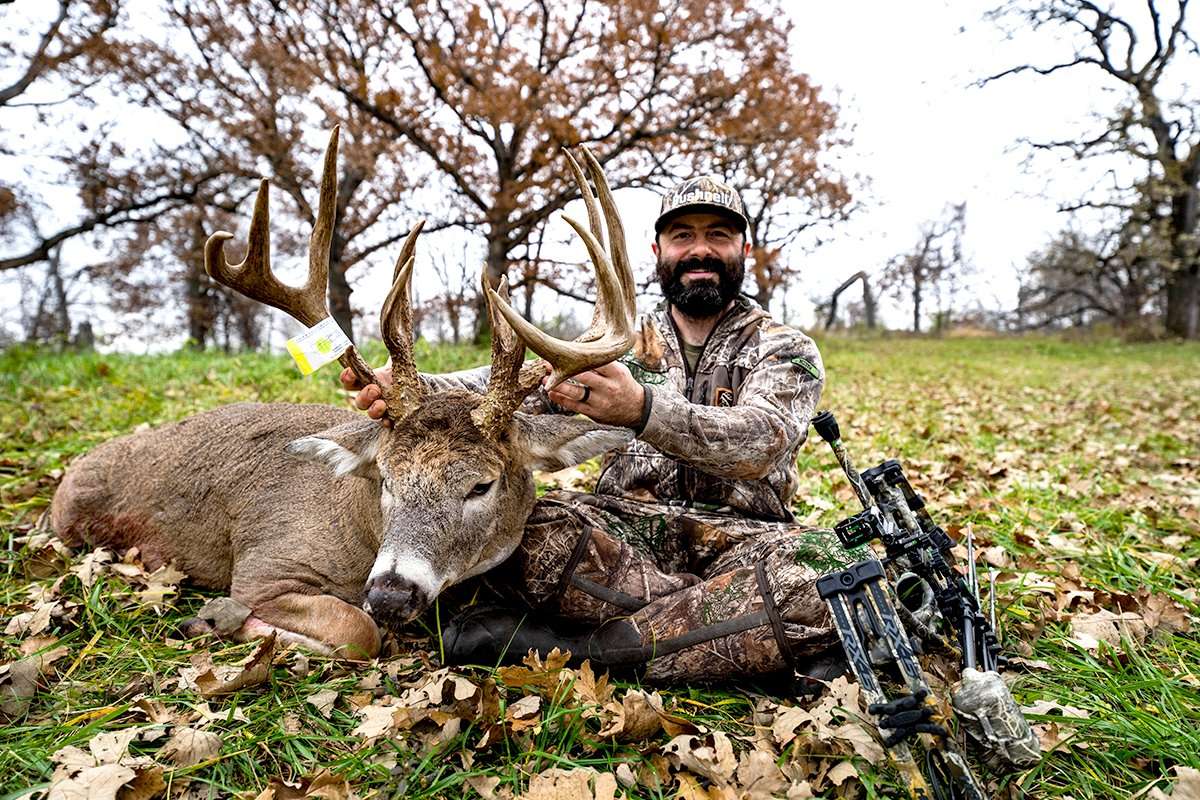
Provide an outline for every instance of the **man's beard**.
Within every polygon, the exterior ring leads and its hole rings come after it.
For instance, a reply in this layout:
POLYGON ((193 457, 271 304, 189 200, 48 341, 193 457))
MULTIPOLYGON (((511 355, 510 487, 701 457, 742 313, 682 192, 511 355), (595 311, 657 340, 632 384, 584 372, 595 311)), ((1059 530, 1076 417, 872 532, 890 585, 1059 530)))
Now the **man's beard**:
POLYGON ((664 295, 670 303, 689 317, 704 318, 715 316, 725 309, 740 291, 745 272, 745 259, 740 253, 728 263, 716 257, 694 258, 674 263, 666 262, 659 256, 657 268, 659 281, 664 295), (718 276, 717 280, 705 279, 693 280, 686 284, 682 281, 684 274, 691 270, 700 270, 713 272, 718 276))

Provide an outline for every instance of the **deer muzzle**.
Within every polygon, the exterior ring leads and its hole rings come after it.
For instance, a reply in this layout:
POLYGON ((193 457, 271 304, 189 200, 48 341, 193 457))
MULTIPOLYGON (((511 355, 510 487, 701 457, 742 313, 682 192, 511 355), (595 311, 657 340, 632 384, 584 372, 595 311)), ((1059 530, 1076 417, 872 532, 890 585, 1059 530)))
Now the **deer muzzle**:
POLYGON ((366 586, 365 601, 363 607, 377 623, 386 628, 393 628, 411 621, 428 607, 435 598, 415 582, 394 572, 389 571, 370 578, 366 586))

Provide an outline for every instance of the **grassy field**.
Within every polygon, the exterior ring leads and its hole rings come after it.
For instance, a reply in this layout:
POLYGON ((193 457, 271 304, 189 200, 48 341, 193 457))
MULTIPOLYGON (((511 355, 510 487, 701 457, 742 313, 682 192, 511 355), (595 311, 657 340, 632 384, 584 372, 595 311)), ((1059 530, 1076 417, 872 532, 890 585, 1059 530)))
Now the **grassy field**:
MULTIPOLYGON (((114 797, 138 800, 160 794, 200 798, 268 790, 268 798, 368 796, 605 797, 888 797, 895 785, 876 751, 837 726, 856 701, 851 690, 838 685, 807 715, 760 686, 654 691, 550 663, 515 669, 438 672, 437 642, 417 626, 389 659, 356 667, 298 653, 178 640, 173 627, 209 599, 166 571, 147 575, 135 555, 67 553, 34 529, 69 461, 108 438, 236 400, 342 402, 333 366, 305 380, 283 356, 188 354, 155 357, 56 355, 14 351, 0 354, 0 748, 0 800, 53 786, 50 797, 114 797)), ((837 410, 845 439, 860 469, 895 456, 952 535, 974 532, 982 573, 996 569, 1000 624, 1013 663, 1014 688, 1049 752, 1038 767, 995 784, 1002 796, 1099 798, 1200 797, 1200 642, 1190 629, 1198 610, 1195 584, 1200 548, 1200 346, 1025 340, 822 340, 829 380, 824 406, 837 410)), ((829 525, 856 510, 826 448, 812 442, 803 450, 799 518, 829 525)), ((486 354, 465 349, 419 349, 421 368, 440 371, 483 362, 486 354)))

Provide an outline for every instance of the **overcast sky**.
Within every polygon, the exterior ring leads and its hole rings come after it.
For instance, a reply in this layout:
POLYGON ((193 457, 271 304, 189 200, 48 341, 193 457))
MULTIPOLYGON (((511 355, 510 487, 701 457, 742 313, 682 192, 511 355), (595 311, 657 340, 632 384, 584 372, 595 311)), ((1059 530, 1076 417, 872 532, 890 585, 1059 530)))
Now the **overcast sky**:
MULTIPOLYGON (((837 105, 853 143, 839 156, 842 169, 867 179, 856 198, 861 206, 850 222, 838 226, 826 242, 812 253, 790 255, 803 266, 802 280, 789 288, 787 309, 792 320, 805 326, 814 320, 808 297, 823 296, 856 270, 876 271, 892 256, 913 246, 921 224, 941 216, 948 203, 967 202, 966 250, 978 273, 970 289, 986 307, 1011 306, 1015 299, 1015 268, 1066 222, 1056 205, 1077 197, 1100 178, 1099 168, 1062 163, 1057 157, 1041 157, 1031 168, 1023 163, 1031 152, 1019 139, 1078 136, 1095 104, 1112 103, 1097 70, 1072 70, 1043 80, 1019 75, 978 89, 973 84, 981 77, 1032 59, 1044 63, 1069 51, 1069 43, 1025 33, 1010 41, 983 14, 988 4, 921 0, 898 3, 803 1, 787 3, 795 27, 790 46, 796 67, 809 75, 837 105)), ((649 241, 658 201, 647 192, 627 191, 617 196, 627 222, 629 247, 642 276, 650 269, 649 241)), ((391 265, 384 260, 352 274, 357 304, 373 319, 391 265)), ((11 275, 0 284, 9 321, 17 294, 11 275)), ((435 292, 430 270, 418 271, 418 293, 435 292)), ((885 319, 895 326, 907 324, 906 312, 893 304, 885 319)), ((556 218, 552 234, 567 241, 569 229, 556 218)))

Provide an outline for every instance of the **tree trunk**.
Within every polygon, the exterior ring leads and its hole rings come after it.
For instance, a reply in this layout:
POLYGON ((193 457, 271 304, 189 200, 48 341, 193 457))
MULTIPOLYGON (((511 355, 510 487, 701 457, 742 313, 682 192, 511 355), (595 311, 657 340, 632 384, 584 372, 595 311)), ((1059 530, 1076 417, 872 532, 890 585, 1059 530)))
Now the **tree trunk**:
POLYGON ((207 276, 201 264, 192 259, 185 276, 185 291, 188 331, 187 347, 196 350, 204 350, 213 332, 212 298, 207 276))
POLYGON ((1199 151, 1188 165, 1185 177, 1188 185, 1173 198, 1171 220, 1173 230, 1172 253, 1177 268, 1167 275, 1165 327, 1168 333, 1187 339, 1200 339, 1200 249, 1195 242, 1200 214, 1200 154, 1199 151))
POLYGON ((913 300, 913 318, 912 331, 915 333, 920 333, 920 309, 922 297, 921 298, 922 287, 921 280, 914 275, 912 296, 913 300))
POLYGON ((330 314, 351 341, 355 341, 353 322, 354 318, 351 300, 352 289, 346 275, 349 265, 344 263, 346 244, 346 240, 341 231, 341 223, 345 210, 353 199, 354 195, 365 179, 365 174, 362 169, 351 165, 339 178, 337 195, 335 200, 334 227, 330 245, 327 297, 330 314))
POLYGON ((55 301, 55 329, 52 335, 57 345, 64 346, 69 343, 72 327, 69 314, 68 303, 65 287, 61 272, 61 245, 55 249, 48 262, 48 266, 50 270, 50 279, 55 301))
MULTIPOLYGON (((494 232, 496 227, 492 224, 489 228, 487 244, 486 272, 488 284, 494 289, 507 274, 508 266, 508 246, 504 237, 494 232)), ((473 340, 476 345, 481 344, 487 339, 491 332, 490 319, 488 313, 487 296, 481 291, 476 294, 475 305, 476 318, 473 340)))
POLYGON ((346 277, 347 268, 343 261, 345 241, 335 228, 330 249, 330 259, 328 277, 328 306, 332 317, 350 340, 355 341, 351 300, 352 289, 346 277))
POLYGON ((1200 339, 1200 264, 1193 264, 1169 273, 1166 288, 1166 314, 1165 325, 1168 333, 1187 339, 1200 339))
POLYGON ((862 280, 864 311, 866 318, 866 323, 868 330, 875 330, 876 326, 876 301, 870 287, 869 278, 863 272, 862 280))
POLYGON ((839 296, 856 281, 862 280, 864 304, 866 308, 868 328, 874 329, 874 301, 869 289, 868 277, 864 271, 858 271, 835 289, 829 302, 829 308, 824 326, 826 330, 830 329, 835 322, 839 296))

